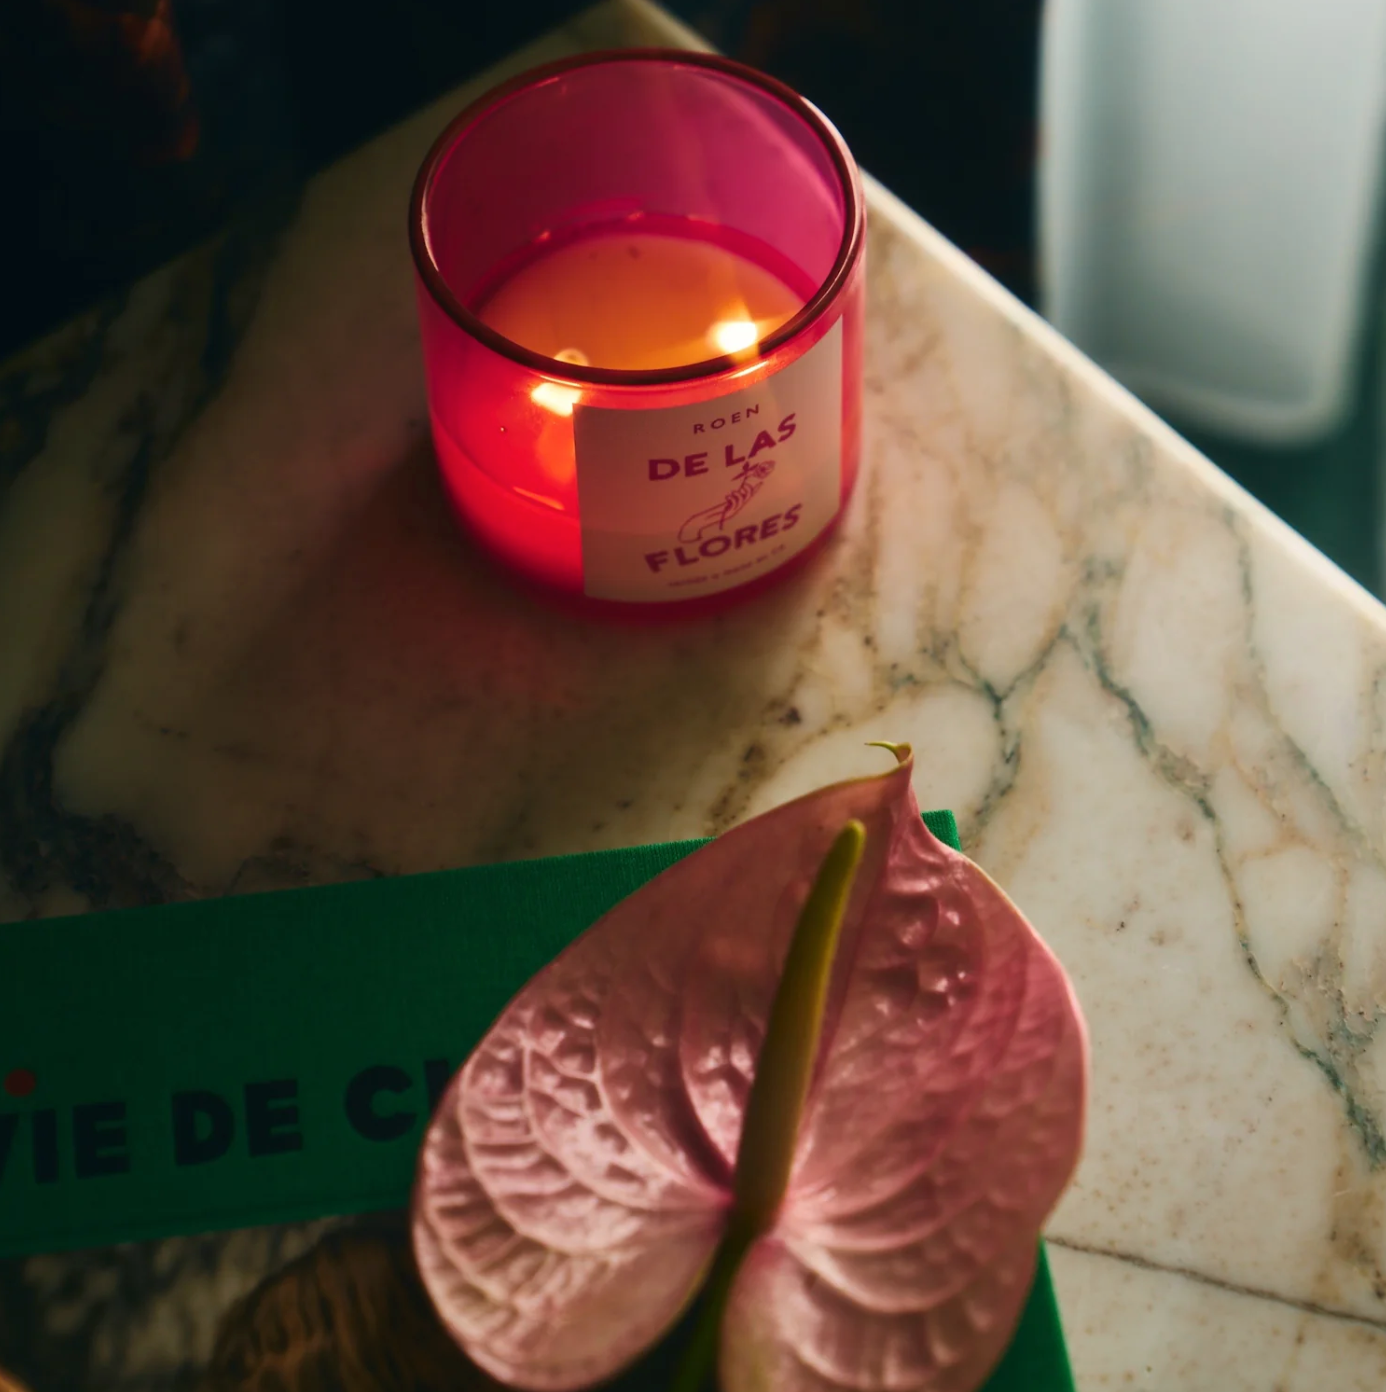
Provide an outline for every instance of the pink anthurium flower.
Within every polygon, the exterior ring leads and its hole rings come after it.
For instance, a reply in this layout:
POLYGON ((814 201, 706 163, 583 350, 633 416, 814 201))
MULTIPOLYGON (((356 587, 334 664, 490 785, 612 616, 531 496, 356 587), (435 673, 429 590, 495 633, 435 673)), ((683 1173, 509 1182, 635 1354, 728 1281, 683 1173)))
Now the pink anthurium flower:
POLYGON ((938 842, 923 826, 911 789, 909 749, 889 774, 828 787, 743 824, 669 869, 609 913, 522 989, 445 1092, 423 1145, 412 1225, 421 1276, 446 1326, 479 1365, 507 1384, 550 1392, 585 1387, 613 1375, 661 1338, 706 1283, 705 1319, 692 1341, 715 1360, 721 1392, 969 1392, 1004 1353, 1029 1290, 1040 1228, 1073 1173, 1081 1146, 1086 1092, 1086 1036, 1076 1000, 1059 963, 1000 889, 969 860, 938 842))

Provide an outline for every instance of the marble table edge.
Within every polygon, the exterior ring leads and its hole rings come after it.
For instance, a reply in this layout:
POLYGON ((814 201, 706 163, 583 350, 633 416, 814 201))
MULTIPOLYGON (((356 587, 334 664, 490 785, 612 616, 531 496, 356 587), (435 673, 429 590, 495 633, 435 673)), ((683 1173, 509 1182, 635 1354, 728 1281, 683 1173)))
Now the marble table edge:
MULTIPOLYGON (((864 172, 863 176, 870 212, 920 248, 929 260, 984 301, 1089 393, 1122 415, 1168 459, 1188 473, 1195 484, 1248 519, 1274 543, 1295 558, 1315 580, 1366 621, 1386 629, 1386 606, 1205 456, 1123 385, 1095 364, 1037 313, 1019 300, 877 179, 864 172)), ((1386 1320, 1229 1281, 1195 1269, 1168 1265, 1134 1253, 1093 1245, 1051 1232, 1048 1240, 1057 1253, 1054 1265, 1061 1293, 1076 1281, 1076 1262, 1107 1263, 1280 1310, 1306 1321, 1323 1321, 1380 1336, 1386 1329, 1386 1320)), ((707 50, 711 47, 689 28, 645 0, 621 0, 636 21, 672 45, 707 50)))
MULTIPOLYGON (((1191 444, 1139 398, 1079 350, 1040 315, 1024 303, 869 172, 862 171, 870 214, 888 222, 896 232, 914 242, 929 258, 983 300, 1095 396, 1117 409, 1193 476, 1202 487, 1250 517, 1309 568, 1316 577, 1363 616, 1386 629, 1386 606, 1191 444)), ((708 52, 716 51, 699 33, 649 0, 608 0, 577 16, 571 31, 598 46, 610 42, 609 15, 616 10, 625 10, 625 19, 634 27, 632 45, 645 42, 708 52)))
MULTIPOLYGON (((895 232, 916 244, 927 258, 964 285, 1097 398, 1116 409, 1194 477, 1201 486, 1251 518, 1360 615, 1386 630, 1386 606, 1193 446, 1129 390, 1096 365, 1036 312, 1029 308, 870 173, 862 171, 870 216, 886 221, 895 232)), ((402 124, 457 103, 457 91, 482 88, 498 70, 517 71, 553 55, 544 51, 557 40, 570 37, 572 53, 603 47, 658 46, 708 52, 717 51, 700 34, 650 0, 601 0, 558 29, 546 33, 487 70, 402 118, 402 124)), ((0 367, 15 364, 82 321, 102 312, 104 301, 87 309, 1 360, 0 367)), ((162 275, 185 259, 206 255, 227 233, 213 235, 127 288, 162 275)))

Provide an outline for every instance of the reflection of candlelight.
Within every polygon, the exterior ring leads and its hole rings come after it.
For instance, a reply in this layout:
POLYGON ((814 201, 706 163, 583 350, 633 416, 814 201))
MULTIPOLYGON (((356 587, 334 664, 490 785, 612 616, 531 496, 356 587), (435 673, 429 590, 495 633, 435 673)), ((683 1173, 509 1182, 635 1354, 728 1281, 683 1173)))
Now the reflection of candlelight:
MULTIPOLYGON (((480 310, 483 319, 521 344, 572 367, 645 367, 691 363, 721 354, 753 359, 760 341, 800 308, 803 298, 753 261, 705 237, 636 231, 623 224, 549 247, 492 292, 480 310)), ((528 479, 518 475, 511 483, 516 496, 570 516, 577 507, 572 418, 585 393, 579 386, 544 378, 529 388, 529 398, 544 413, 530 449, 528 479)), ((523 517, 518 514, 513 525, 523 530, 523 517)))
MULTIPOLYGON (((756 261, 709 236, 654 232, 619 223, 546 248, 491 292, 478 311, 485 322, 522 346, 568 364, 630 370, 683 366, 721 354, 741 354, 753 348, 801 308, 805 298, 756 261)), ((544 406, 571 415, 571 401, 560 407, 551 391, 541 400, 537 390, 530 394, 544 406)))
POLYGON ((761 335, 756 323, 746 319, 734 319, 715 322, 708 333, 708 338, 720 353, 733 354, 753 346, 761 335))
POLYGON ((550 381, 542 381, 531 390, 531 399, 537 404, 555 414, 567 417, 572 415, 574 406, 581 398, 581 391, 550 381))

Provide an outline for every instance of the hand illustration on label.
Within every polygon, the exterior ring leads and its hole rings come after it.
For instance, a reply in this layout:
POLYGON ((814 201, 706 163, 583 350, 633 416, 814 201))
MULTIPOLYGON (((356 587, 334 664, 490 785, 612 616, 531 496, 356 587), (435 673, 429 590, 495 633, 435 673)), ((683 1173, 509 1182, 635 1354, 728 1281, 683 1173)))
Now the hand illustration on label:
POLYGON ((735 486, 719 503, 696 512, 683 523, 678 533, 679 541, 686 543, 698 542, 709 532, 722 530, 727 522, 743 510, 776 467, 774 461, 768 459, 746 464, 734 480, 735 486))

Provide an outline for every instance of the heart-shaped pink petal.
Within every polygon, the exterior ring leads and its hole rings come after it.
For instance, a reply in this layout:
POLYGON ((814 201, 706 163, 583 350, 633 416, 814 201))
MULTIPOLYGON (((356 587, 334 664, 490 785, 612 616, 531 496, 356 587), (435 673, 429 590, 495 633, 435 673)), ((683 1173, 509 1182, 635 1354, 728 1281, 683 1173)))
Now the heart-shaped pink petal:
POLYGON ((828 1387, 897 1392, 973 1388, 1004 1352, 1028 1288, 1039 1228, 1071 1177, 1081 1146, 1086 1094, 1086 1037, 1076 1000, 1058 962, 999 888, 966 858, 942 845, 912 817, 900 822, 885 875, 875 889, 833 1034, 825 1038, 818 1087, 800 1133, 795 1173, 775 1231, 748 1260, 728 1303, 721 1368, 722 1392, 807 1392, 828 1387))
POLYGON ((1082 1023, 1063 971, 1009 901, 974 865, 936 841, 921 824, 905 764, 885 776, 833 786, 750 821, 674 866, 606 916, 519 993, 443 1096, 421 1158, 413 1221, 421 1274, 449 1329, 485 1369, 513 1385, 559 1392, 605 1379, 657 1341, 695 1294, 726 1226, 746 1102, 790 940, 811 883, 835 835, 852 818, 865 824, 866 848, 844 917, 818 1061, 787 1195, 774 1228, 753 1246, 732 1288, 721 1341, 722 1392, 786 1392, 833 1387, 888 1392, 974 1387, 1003 1350, 1029 1285, 1039 1226, 1072 1172, 1081 1140, 1086 1060, 1082 1023))
POLYGON ((878 1310, 849 1298, 805 1267, 785 1246, 772 1237, 762 1240, 748 1255, 731 1294, 723 1326, 719 1384, 724 1392, 845 1392, 909 1392, 920 1387, 935 1392, 972 1392, 983 1380, 1006 1345, 1025 1302, 1037 1257, 1037 1239, 1032 1231, 1015 1240, 950 1297, 909 1310, 878 1310))

